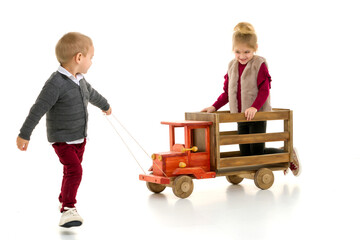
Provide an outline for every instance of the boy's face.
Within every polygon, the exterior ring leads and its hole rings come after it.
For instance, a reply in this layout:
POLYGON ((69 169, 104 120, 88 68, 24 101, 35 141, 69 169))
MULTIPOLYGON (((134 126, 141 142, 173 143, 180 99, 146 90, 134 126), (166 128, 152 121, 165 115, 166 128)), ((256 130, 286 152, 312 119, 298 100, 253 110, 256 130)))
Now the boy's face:
POLYGON ((88 70, 92 64, 92 59, 94 55, 94 48, 92 45, 89 49, 88 54, 87 52, 86 56, 82 55, 79 62, 79 67, 78 72, 84 74, 86 74, 88 70))
POLYGON ((234 47, 235 60, 236 58, 242 65, 246 64, 253 58, 255 51, 253 48, 249 48, 246 44, 239 44, 234 47))

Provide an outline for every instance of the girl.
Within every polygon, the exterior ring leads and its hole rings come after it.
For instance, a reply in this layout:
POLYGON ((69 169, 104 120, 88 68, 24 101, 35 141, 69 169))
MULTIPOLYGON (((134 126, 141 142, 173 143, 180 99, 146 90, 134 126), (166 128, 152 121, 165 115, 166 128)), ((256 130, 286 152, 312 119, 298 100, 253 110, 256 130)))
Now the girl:
MULTIPOLYGON (((218 98, 213 105, 202 110, 202 112, 206 112, 210 113, 216 111, 226 104, 229 103, 231 113, 244 112, 248 121, 252 120, 258 111, 271 111, 270 99, 271 77, 268 71, 266 59, 255 54, 258 48, 257 37, 254 28, 250 23, 245 22, 241 22, 235 26, 232 41, 232 47, 235 57, 228 65, 228 71, 225 77, 223 92, 218 98)), ((271 148, 265 149, 265 143, 258 143, 254 144, 240 144, 240 151, 243 156, 264 154, 283 152, 283 150, 271 148)), ((259 121, 257 122, 244 122, 238 123, 238 134, 262 133, 266 132, 266 121, 259 121)), ((293 160, 290 164, 290 168, 295 176, 299 176, 299 163, 295 148, 294 150, 293 160)))

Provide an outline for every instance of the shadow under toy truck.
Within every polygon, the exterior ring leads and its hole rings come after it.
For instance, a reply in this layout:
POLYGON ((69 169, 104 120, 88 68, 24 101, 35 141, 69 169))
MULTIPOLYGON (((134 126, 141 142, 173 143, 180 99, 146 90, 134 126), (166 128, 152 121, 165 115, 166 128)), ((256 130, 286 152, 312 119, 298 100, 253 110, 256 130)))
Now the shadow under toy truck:
POLYGON ((206 113, 185 113, 185 120, 173 122, 161 122, 162 124, 169 125, 170 145, 170 152, 157 153, 152 155, 153 164, 149 170, 151 174, 143 174, 139 175, 139 179, 146 182, 148 189, 155 193, 160 193, 167 187, 171 187, 175 195, 180 198, 186 198, 190 196, 193 190, 193 179, 204 179, 225 176, 228 181, 233 184, 239 184, 244 178, 253 179, 257 187, 264 190, 270 188, 274 181, 273 171, 286 170, 289 166, 290 159, 293 149, 293 128, 292 111, 288 109, 274 109, 270 112, 258 112, 252 121, 283 120, 284 124, 283 132, 239 135, 237 131, 220 131, 220 124, 234 122, 247 122, 244 113, 230 113, 226 111, 222 112, 206 113), (269 154, 246 156, 241 156, 240 151, 226 152, 220 152, 220 146, 238 144, 247 144, 269 142, 284 141, 284 153, 269 154), (185 144, 175 144, 175 128, 184 128, 185 144))

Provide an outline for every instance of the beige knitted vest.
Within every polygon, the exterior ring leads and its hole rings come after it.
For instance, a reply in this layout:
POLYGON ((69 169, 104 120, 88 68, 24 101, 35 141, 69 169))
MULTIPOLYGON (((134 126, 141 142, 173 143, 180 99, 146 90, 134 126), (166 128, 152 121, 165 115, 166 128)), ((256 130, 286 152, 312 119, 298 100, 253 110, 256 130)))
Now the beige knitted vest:
MULTIPOLYGON (((244 111, 252 105, 256 98, 258 93, 257 80, 258 73, 261 65, 264 61, 267 67, 267 63, 265 58, 255 55, 254 55, 252 59, 248 62, 241 76, 241 109, 243 113, 244 111)), ((229 64, 228 71, 229 83, 228 88, 229 104, 231 113, 238 113, 238 81, 239 77, 238 66, 239 62, 234 58, 229 64)), ((259 111, 271 111, 270 98, 270 94, 266 101, 259 111)))

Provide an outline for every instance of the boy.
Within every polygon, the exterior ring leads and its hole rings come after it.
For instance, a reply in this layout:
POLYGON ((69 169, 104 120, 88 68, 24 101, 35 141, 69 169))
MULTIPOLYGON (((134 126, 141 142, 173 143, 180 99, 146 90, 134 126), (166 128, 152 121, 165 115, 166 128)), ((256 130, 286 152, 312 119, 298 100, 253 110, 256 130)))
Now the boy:
POLYGON ((94 54, 94 47, 91 39, 85 35, 75 32, 71 32, 64 35, 58 42, 56 46, 56 56, 60 64, 58 70, 52 74, 45 84, 35 103, 30 110, 29 114, 24 123, 17 138, 17 147, 22 151, 26 151, 28 146, 31 134, 43 115, 46 113, 47 139, 52 145, 62 164, 64 173, 61 190, 59 197, 60 205, 60 210, 62 214, 59 225, 63 227, 81 226, 83 220, 77 212, 75 207, 77 191, 81 181, 82 173, 82 168, 81 164, 87 137, 87 125, 88 117, 87 106, 88 102, 100 108, 106 115, 110 115, 112 110, 106 99, 99 94, 85 79, 83 75, 87 72, 91 65, 94 54))

